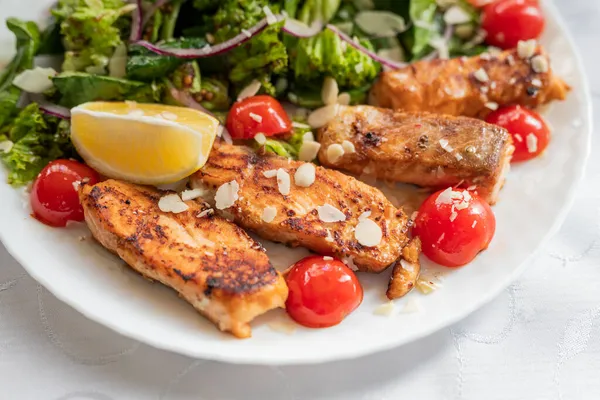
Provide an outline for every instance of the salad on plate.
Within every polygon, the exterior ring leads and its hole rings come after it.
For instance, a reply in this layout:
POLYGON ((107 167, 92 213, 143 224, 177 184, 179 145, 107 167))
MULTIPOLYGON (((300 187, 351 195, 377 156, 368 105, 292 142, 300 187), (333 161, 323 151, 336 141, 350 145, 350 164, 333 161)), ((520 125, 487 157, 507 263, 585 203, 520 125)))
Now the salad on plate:
MULTIPOLYGON (((242 338, 251 336, 250 321, 271 309, 283 307, 294 321, 311 329, 338 325, 362 303, 361 274, 392 270, 386 294, 390 302, 416 289, 427 295, 438 286, 440 277, 420 269, 423 257, 448 269, 466 266, 493 241, 496 223, 492 206, 498 201, 511 164, 540 157, 551 140, 550 129, 535 109, 555 100, 564 100, 571 88, 552 72, 549 57, 537 40, 544 30, 544 16, 537 0, 75 0, 58 0, 44 24, 10 18, 5 22, 16 38, 16 53, 0 75, 0 158, 8 172, 8 184, 28 190, 33 218, 56 229, 84 220, 98 242, 144 276, 172 288, 221 330, 242 338), (275 269, 258 239, 303 247, 315 253, 282 270, 275 269)), ((391 302, 375 312, 386 315, 391 302)))

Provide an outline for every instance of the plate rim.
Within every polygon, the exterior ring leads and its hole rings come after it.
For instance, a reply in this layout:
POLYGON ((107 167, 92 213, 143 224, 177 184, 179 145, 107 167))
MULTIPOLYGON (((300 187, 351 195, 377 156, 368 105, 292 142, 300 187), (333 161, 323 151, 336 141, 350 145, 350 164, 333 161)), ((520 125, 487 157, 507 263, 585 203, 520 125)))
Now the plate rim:
POLYGON ((522 274, 544 246, 556 233, 564 222, 573 205, 584 178, 591 152, 591 145, 594 127, 592 100, 588 77, 584 67, 580 51, 559 11, 552 2, 544 1, 543 5, 545 13, 549 14, 574 53, 575 73, 579 75, 583 86, 583 98, 586 110, 582 114, 587 118, 588 128, 586 132, 585 150, 572 186, 550 229, 541 239, 538 245, 505 279, 477 301, 464 308, 461 313, 457 313, 426 329, 404 336, 401 340, 376 343, 351 349, 343 354, 339 353, 322 354, 319 359, 309 358, 272 359, 268 357, 258 359, 256 356, 221 354, 216 350, 182 348, 167 341, 159 340, 151 335, 143 335, 136 331, 128 329, 103 314, 94 313, 92 309, 85 307, 60 290, 52 291, 53 284, 33 268, 28 268, 23 258, 5 229, 0 229, 0 239, 8 252, 25 270, 29 275, 62 302, 68 305, 87 318, 100 324, 124 336, 159 349, 196 358, 224 362, 233 364, 268 365, 315 365, 329 362, 353 359, 405 346, 417 340, 425 338, 464 319, 496 297, 522 274))

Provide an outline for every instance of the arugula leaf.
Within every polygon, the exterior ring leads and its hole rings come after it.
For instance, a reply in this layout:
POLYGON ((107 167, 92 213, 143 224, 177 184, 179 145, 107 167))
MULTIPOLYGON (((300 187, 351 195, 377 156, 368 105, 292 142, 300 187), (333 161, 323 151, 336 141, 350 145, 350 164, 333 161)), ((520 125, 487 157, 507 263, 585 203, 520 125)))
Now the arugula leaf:
POLYGON ((127 100, 136 101, 142 103, 150 103, 159 102, 162 89, 158 85, 118 78, 88 74, 79 72, 64 72, 53 78, 53 82, 60 95, 60 104, 66 107, 74 107, 80 104, 92 101, 120 101, 127 100))
POLYGON ((44 114, 40 111, 37 104, 33 103, 22 109, 11 125, 8 135, 10 139, 14 144, 8 153, 0 153, 0 158, 9 170, 8 182, 14 186, 21 186, 32 181, 47 163, 58 158, 74 157, 76 153, 69 137, 69 123, 44 114))

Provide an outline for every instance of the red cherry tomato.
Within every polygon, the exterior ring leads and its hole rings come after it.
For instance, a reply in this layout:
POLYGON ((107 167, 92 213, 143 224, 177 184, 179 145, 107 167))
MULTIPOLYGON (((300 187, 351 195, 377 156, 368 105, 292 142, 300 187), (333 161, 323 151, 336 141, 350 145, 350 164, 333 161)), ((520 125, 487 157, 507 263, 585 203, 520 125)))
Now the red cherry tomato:
POLYGON ((84 164, 71 160, 57 160, 50 163, 40 172, 33 185, 30 197, 30 201, 34 217, 47 225, 57 227, 65 227, 68 221, 83 221, 84 217, 83 210, 79 200, 78 194, 74 186, 74 182, 80 182, 86 177, 91 185, 99 182, 99 176, 97 172, 84 164))
POLYGON ((359 306, 363 298, 363 289, 354 273, 344 263, 337 259, 330 260, 322 256, 311 256, 301 260, 294 265, 286 277, 286 281, 289 288, 289 294, 286 304, 286 309, 291 318, 302 325, 313 328, 320 328, 333 326, 339 324, 342 320, 359 306))
POLYGON ((549 144, 550 138, 550 131, 548 127, 541 116, 535 112, 526 108, 517 105, 500 108, 487 116, 486 122, 498 125, 508 130, 512 136, 515 149, 511 162, 525 161, 534 158, 543 152, 549 144))
POLYGON ((419 209, 413 230, 413 235, 420 237, 424 254, 433 261, 439 264, 450 267, 457 267, 467 264, 475 258, 479 252, 487 248, 495 233, 495 217, 489 205, 477 195, 466 190, 449 188, 445 190, 437 192, 428 197, 419 209))
POLYGON ((271 136, 291 131, 292 124, 287 114, 280 103, 273 97, 266 95, 258 95, 240 101, 234 104, 227 117, 226 126, 233 139, 253 139, 258 133, 262 133, 266 136, 271 136))
POLYGON ((498 0, 488 5, 483 9, 482 20, 482 29, 487 32, 486 41, 488 44, 505 49, 516 47, 519 41, 524 40, 535 39, 539 37, 544 29, 545 19, 537 0, 498 0))

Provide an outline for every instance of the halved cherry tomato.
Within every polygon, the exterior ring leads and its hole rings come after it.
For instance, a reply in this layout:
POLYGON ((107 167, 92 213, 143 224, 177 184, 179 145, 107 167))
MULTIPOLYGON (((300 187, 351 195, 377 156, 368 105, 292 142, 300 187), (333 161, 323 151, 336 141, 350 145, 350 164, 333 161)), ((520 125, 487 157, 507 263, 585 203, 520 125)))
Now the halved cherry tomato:
POLYGON ((76 184, 87 178, 90 184, 96 184, 99 180, 98 172, 79 162, 71 160, 57 160, 50 163, 40 172, 33 185, 30 197, 30 201, 34 217, 48 226, 65 227, 68 221, 83 221, 84 217, 83 210, 79 200, 78 194, 75 188, 76 184))
POLYGON ((233 139, 253 139, 258 133, 262 133, 266 136, 271 136, 283 133, 290 132, 292 128, 292 123, 282 106, 275 98, 267 95, 259 95, 244 99, 234 104, 227 117, 226 126, 233 139))
POLYGON ((486 41, 488 44, 505 49, 516 47, 519 41, 524 40, 535 39, 539 37, 544 29, 545 19, 540 6, 537 0, 498 0, 488 5, 483 9, 482 20, 482 29, 487 32, 486 41))
POLYGON ((495 217, 489 205, 476 194, 466 190, 450 188, 437 192, 428 197, 419 209, 412 235, 419 237, 422 243, 422 252, 435 263, 449 267, 456 267, 464 265, 472 261, 479 252, 487 248, 495 233, 495 217))
POLYGON ((295 264, 287 275, 286 280, 289 290, 289 294, 286 304, 286 309, 291 318, 302 325, 313 328, 320 328, 333 326, 338 324, 361 304, 363 297, 363 289, 354 273, 341 260, 320 256, 311 256, 301 260, 295 264))
POLYGON ((512 159, 512 162, 526 161, 536 157, 546 149, 550 140, 550 131, 543 119, 538 113, 523 107, 517 105, 500 108, 487 116, 486 122, 498 125, 508 130, 512 136, 515 149, 512 159))

